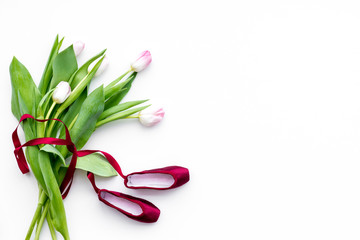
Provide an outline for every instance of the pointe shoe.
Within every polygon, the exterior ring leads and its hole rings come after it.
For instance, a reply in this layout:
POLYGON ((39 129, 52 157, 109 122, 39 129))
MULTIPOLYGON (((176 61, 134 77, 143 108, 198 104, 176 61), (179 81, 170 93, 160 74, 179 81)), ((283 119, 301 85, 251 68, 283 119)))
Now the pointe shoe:
POLYGON ((99 200, 111 207, 119 211, 128 217, 137 221, 148 223, 152 223, 157 221, 160 215, 160 211, 155 205, 150 202, 146 200, 121 193, 107 190, 105 189, 100 189, 98 193, 99 200))
POLYGON ((188 169, 183 167, 177 166, 171 166, 162 168, 155 169, 142 171, 140 172, 136 172, 129 174, 124 177, 124 183, 126 187, 133 189, 150 189, 163 190, 175 188, 181 186, 189 181, 189 173, 188 169))

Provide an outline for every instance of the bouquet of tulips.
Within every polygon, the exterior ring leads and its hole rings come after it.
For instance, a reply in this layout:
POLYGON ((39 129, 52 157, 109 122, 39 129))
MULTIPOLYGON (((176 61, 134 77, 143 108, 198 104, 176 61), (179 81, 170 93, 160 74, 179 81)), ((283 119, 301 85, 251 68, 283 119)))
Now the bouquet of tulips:
POLYGON ((164 115, 163 109, 148 112, 149 105, 141 106, 148 100, 121 102, 129 91, 138 73, 143 70, 151 63, 152 59, 149 51, 144 51, 131 65, 129 70, 106 86, 102 85, 89 93, 89 85, 92 79, 104 70, 108 62, 104 50, 78 67, 76 56, 80 54, 84 47, 83 42, 77 42, 61 51, 60 50, 63 40, 56 37, 41 79, 37 87, 28 71, 14 56, 10 66, 12 93, 11 105, 13 114, 17 119, 25 134, 25 143, 21 143, 16 127, 12 137, 15 148, 14 152, 19 167, 22 173, 29 173, 29 165, 38 183, 39 193, 38 204, 25 239, 30 239, 33 234, 38 240, 45 219, 48 224, 52 239, 56 239, 58 231, 64 239, 70 239, 69 234, 63 200, 68 194, 72 183, 74 171, 79 168, 85 171, 100 201, 113 208, 130 218, 138 221, 150 223, 157 221, 160 211, 155 205, 146 200, 110 190, 98 188, 95 183, 95 176, 108 177, 119 175, 124 179, 124 185, 129 188, 163 190, 179 187, 189 181, 189 170, 183 167, 173 166, 160 168, 132 173, 125 175, 114 157, 106 152, 98 150, 86 150, 82 149, 94 131, 104 124, 121 119, 138 118, 143 125, 152 126, 160 122, 164 115))

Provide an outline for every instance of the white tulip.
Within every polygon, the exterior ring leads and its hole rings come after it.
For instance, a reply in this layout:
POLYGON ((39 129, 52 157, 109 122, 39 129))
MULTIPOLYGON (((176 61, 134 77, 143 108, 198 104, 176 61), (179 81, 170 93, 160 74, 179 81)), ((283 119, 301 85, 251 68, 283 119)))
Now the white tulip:
MULTIPOLYGON (((106 56, 105 56, 101 64, 95 74, 94 77, 96 77, 100 75, 105 71, 109 64, 109 58, 106 56)), ((90 72, 94 67, 97 62, 95 61, 91 63, 88 69, 88 72, 90 72)))
POLYGON ((71 88, 68 82, 62 81, 56 86, 56 87, 52 95, 52 98, 55 103, 60 104, 64 102, 69 96, 71 93, 71 88))
POLYGON ((85 46, 85 43, 81 42, 82 41, 78 41, 74 43, 73 46, 74 52, 76 56, 80 55, 80 54, 83 50, 85 46))

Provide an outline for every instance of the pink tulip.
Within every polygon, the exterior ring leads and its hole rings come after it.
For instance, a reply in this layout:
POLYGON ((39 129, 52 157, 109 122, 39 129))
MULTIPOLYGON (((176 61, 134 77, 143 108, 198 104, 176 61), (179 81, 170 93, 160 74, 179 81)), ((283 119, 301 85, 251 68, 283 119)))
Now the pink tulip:
POLYGON ((143 51, 139 56, 131 65, 131 69, 136 72, 139 72, 145 69, 151 63, 152 59, 151 55, 149 51, 143 51))
POLYGON ((141 111, 139 114, 139 120, 141 124, 148 127, 153 126, 159 123, 164 117, 165 111, 161 108, 155 111, 141 111))

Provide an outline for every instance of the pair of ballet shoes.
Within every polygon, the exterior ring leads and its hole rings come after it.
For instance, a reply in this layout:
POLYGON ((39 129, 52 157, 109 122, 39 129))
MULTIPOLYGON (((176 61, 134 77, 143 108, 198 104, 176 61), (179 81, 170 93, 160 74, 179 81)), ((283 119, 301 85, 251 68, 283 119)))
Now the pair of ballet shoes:
MULTIPOLYGON (((94 177, 91 173, 88 177, 92 183, 95 190, 98 194, 99 200, 108 206, 114 208, 128 217, 134 220, 146 223, 152 223, 157 221, 161 211, 153 204, 147 200, 135 197, 125 194, 105 189, 99 189, 95 186, 94 177)), ((187 168, 176 166, 170 166, 168 167, 160 168, 131 173, 127 175, 122 176, 124 179, 124 183, 127 188, 134 189, 142 189, 165 190, 176 188, 183 185, 189 181, 189 172, 187 168)))

